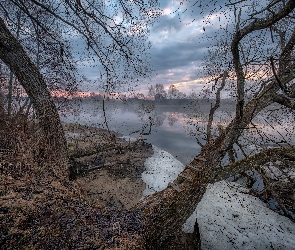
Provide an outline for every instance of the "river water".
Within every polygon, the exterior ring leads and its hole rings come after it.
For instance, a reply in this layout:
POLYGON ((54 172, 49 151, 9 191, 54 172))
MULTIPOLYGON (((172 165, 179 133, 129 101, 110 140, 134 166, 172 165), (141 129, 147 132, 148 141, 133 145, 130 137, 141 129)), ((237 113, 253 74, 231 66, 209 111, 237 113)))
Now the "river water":
MULTIPOLYGON (((204 132, 206 128, 206 123, 212 102, 206 100, 198 101, 176 101, 168 103, 157 103, 149 101, 134 100, 125 102, 109 100, 102 104, 102 100, 85 100, 71 101, 68 110, 61 113, 61 120, 64 122, 76 123, 84 125, 106 128, 124 135, 137 138, 141 133, 144 140, 168 152, 181 162, 185 164, 189 163, 200 151, 201 147, 198 143, 196 137, 202 144, 204 141, 204 132)), ((282 115, 280 119, 272 120, 268 119, 269 111, 262 115, 245 131, 246 136, 242 137, 240 142, 249 144, 244 150, 249 154, 257 152, 257 145, 261 143, 272 145, 276 142, 284 142, 293 143, 295 140, 290 132, 294 130, 294 123, 282 115)), ((234 117, 234 106, 232 102, 224 102, 222 110, 216 110, 213 126, 217 132, 217 123, 223 127, 234 117)), ((272 112, 277 112, 279 116, 282 111, 278 111, 276 106, 272 112)), ((237 152, 241 157, 241 151, 236 147, 237 152)))
POLYGON ((123 104, 119 102, 106 103, 105 108, 105 114, 103 111, 102 105, 98 103, 86 101, 82 101, 70 112, 63 112, 60 119, 65 122, 75 123, 103 128, 108 128, 123 135, 137 138, 141 133, 144 140, 168 152, 184 164, 189 163, 190 160, 200 152, 201 148, 194 137, 189 135, 189 126, 187 123, 189 119, 187 118, 185 113, 179 111, 179 107, 175 106, 170 106, 168 111, 167 107, 152 107, 151 110, 144 110, 139 103, 127 104, 123 104), (177 111, 172 111, 174 107, 177 111))
MULTIPOLYGON (((109 129, 127 136, 136 137, 143 133, 143 139, 149 143, 153 144, 154 155, 145 162, 146 169, 142 174, 142 178, 146 185, 146 189, 143 193, 143 197, 166 188, 169 182, 173 181, 184 168, 184 165, 190 162, 200 151, 201 147, 198 143, 196 137, 201 143, 205 142, 202 138, 211 105, 211 102, 198 102, 182 104, 157 104, 149 102, 129 102, 125 103, 112 101, 106 102, 103 106, 101 102, 85 101, 71 103, 70 108, 65 112, 61 112, 61 119, 65 122, 78 123, 82 125, 86 125, 109 129)), ((271 107, 269 110, 259 116, 245 131, 239 142, 244 145, 243 150, 248 154, 252 154, 266 147, 278 146, 282 142, 285 144, 294 144, 295 140, 293 133, 294 129, 294 123, 293 119, 288 112, 284 114, 278 107, 271 107), (271 118, 270 114, 274 115, 275 119, 271 118)), ((218 127, 225 127, 234 115, 234 105, 227 103, 222 111, 216 111, 213 123, 213 131, 218 131, 218 127)), ((207 207, 199 211, 196 209, 183 226, 184 232, 193 232, 195 222, 198 212, 207 211, 207 207)), ((242 218, 246 221, 248 220, 235 204, 230 203, 228 204, 218 205, 218 215, 217 213, 215 222, 220 214, 220 207, 225 207, 223 211, 229 211, 226 207, 231 207, 242 218)), ((254 170, 253 177, 256 180, 252 188, 259 191, 263 189, 263 181, 254 170)), ((243 158, 241 150, 236 147, 236 158, 243 158)), ((236 222, 228 222, 224 223, 231 228, 237 228, 236 222)), ((276 210, 277 203, 272 200, 267 204, 276 210)), ((210 212, 206 215, 211 221, 214 215, 210 212)), ((228 193, 222 193, 217 197, 227 197, 228 193)), ((215 203, 211 204, 212 200, 206 201, 210 203, 209 207, 214 207, 215 203)), ((227 164, 228 159, 225 159, 223 164, 227 164)), ((271 219, 262 219, 267 222, 271 219)), ((230 212, 230 217, 232 220, 232 212, 230 212)), ((267 214, 273 211, 267 210, 267 214)), ((265 231, 261 234, 266 235, 265 231)), ((245 200, 243 197, 243 205, 245 200)))

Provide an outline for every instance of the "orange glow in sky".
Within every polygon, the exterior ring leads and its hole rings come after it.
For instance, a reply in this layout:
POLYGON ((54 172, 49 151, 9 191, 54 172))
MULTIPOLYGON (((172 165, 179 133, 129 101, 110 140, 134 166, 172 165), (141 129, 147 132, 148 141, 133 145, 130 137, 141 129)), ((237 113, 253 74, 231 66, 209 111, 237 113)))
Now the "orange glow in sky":
POLYGON ((73 93, 70 93, 66 91, 52 91, 51 93, 52 97, 66 97, 70 98, 73 97, 71 98, 79 97, 83 98, 88 97, 95 95, 99 95, 99 93, 98 92, 92 93, 94 92, 77 91, 73 93))

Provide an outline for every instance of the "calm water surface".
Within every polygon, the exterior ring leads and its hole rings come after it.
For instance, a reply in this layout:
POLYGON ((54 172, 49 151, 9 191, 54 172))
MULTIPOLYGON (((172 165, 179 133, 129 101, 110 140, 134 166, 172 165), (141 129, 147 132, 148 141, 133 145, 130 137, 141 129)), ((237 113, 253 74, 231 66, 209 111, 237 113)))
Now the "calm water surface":
MULTIPOLYGON (((165 110, 153 110, 149 113, 146 113, 142 110, 138 110, 136 106, 128 107, 120 105, 106 105, 106 119, 109 129, 127 136, 135 137, 137 138, 141 133, 149 135, 143 135, 143 139, 147 142, 152 144, 167 151, 184 164, 189 163, 191 159, 199 153, 201 149, 195 138, 189 135, 189 126, 187 123, 188 119, 184 113, 179 112, 165 112, 165 110)), ((77 123, 83 125, 95 126, 102 128, 106 128, 105 118, 101 106, 97 106, 90 103, 83 102, 75 109, 70 112, 63 113, 61 116, 63 122, 77 123)))
MULTIPOLYGON (((201 148, 196 139, 190 133, 196 131, 196 124, 200 129, 205 127, 210 107, 210 103, 202 103, 202 105, 192 104, 189 109, 184 105, 157 105, 149 103, 144 103, 123 104, 120 102, 105 102, 105 117, 101 102, 83 101, 71 106, 71 110, 62 113, 61 118, 63 122, 75 123, 103 128, 109 127, 109 129, 124 135, 137 138, 141 133, 146 134, 142 136, 146 142, 150 143, 168 152, 184 164, 188 163, 200 152, 201 148)), ((275 141, 286 141, 292 144, 295 140, 290 134, 290 130, 294 132, 294 123, 291 121, 287 121, 286 116, 284 122, 278 119, 270 124, 264 122, 266 117, 262 116, 253 122, 256 126, 245 131, 247 139, 244 141, 256 141, 243 149, 250 154, 258 150, 255 146, 264 140, 271 144, 275 141), (261 132, 257 133, 258 129, 261 132)), ((222 112, 217 110, 214 124, 226 124, 234 115, 234 105, 226 105, 222 112)), ((197 136, 202 143, 202 133, 199 133, 197 136)))

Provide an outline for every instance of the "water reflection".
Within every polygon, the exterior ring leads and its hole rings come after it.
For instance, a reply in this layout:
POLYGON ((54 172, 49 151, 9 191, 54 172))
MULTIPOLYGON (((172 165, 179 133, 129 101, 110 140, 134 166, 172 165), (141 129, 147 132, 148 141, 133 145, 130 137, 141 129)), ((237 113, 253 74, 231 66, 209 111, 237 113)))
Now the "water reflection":
MULTIPOLYGON (((189 106, 173 105, 156 105, 152 102, 144 101, 128 104, 116 101, 106 102, 104 115, 101 102, 92 102, 84 100, 72 105, 72 111, 63 113, 62 120, 68 122, 79 123, 79 124, 106 128, 106 122, 110 130, 112 130, 128 136, 137 137, 141 134, 146 141, 169 152, 184 164, 189 163, 191 159, 199 153, 201 148, 197 141, 204 143, 206 139, 206 127, 210 104, 200 105, 193 104, 189 106)), ((244 133, 239 142, 241 145, 245 145, 243 149, 247 154, 252 154, 257 152, 260 144, 279 142, 289 143, 293 143, 295 140, 294 136, 290 133, 294 128, 294 123, 285 121, 282 125, 282 120, 278 119, 276 121, 266 122, 267 111, 255 119, 248 129, 245 129, 244 133)), ((220 129, 225 128, 234 115, 234 106, 227 105, 225 110, 218 110, 215 114, 215 118, 212 124, 212 134, 217 136, 220 129)), ((239 147, 235 147, 238 156, 242 157, 242 152, 239 147)))
POLYGON ((66 122, 77 123, 85 125, 107 128, 104 121, 106 120, 109 128, 114 131, 137 138, 141 134, 143 135, 143 139, 152 144, 167 151, 183 163, 185 164, 190 162, 190 161, 201 149, 194 138, 190 136, 185 129, 185 123, 186 119, 184 113, 176 112, 165 112, 165 109, 160 108, 156 108, 152 105, 150 103, 130 106, 119 103, 107 103, 106 108, 106 116, 104 117, 101 105, 97 104, 94 105, 90 102, 84 101, 73 108, 71 112, 64 113, 61 117, 62 121, 66 122))
POLYGON ((177 114, 171 113, 170 114, 169 113, 167 117, 168 123, 170 126, 173 126, 174 124, 178 119, 177 118, 177 114))

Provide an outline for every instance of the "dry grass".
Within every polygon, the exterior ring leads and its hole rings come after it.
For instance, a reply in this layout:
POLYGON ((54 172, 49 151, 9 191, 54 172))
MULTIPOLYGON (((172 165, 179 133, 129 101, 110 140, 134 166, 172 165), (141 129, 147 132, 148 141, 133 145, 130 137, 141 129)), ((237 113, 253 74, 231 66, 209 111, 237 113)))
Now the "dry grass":
POLYGON ((31 129, 32 123, 27 123, 24 130, 24 125, 13 122, 2 114, 0 124, 0 249, 127 249, 127 244, 134 247, 128 249, 142 249, 142 241, 136 238, 138 236, 132 222, 125 226, 124 214, 118 213, 114 216, 112 211, 103 210, 98 206, 86 200, 83 191, 76 181, 68 181, 68 162, 64 159, 56 158, 53 151, 46 148, 45 139, 38 127, 31 129), (119 234, 111 229, 115 221, 120 221, 122 229, 119 234))
POLYGON ((111 250, 138 250, 145 249, 145 242, 142 235, 135 235, 131 238, 127 236, 124 237, 124 236, 120 238, 118 242, 119 244, 119 246, 108 248, 111 250))

